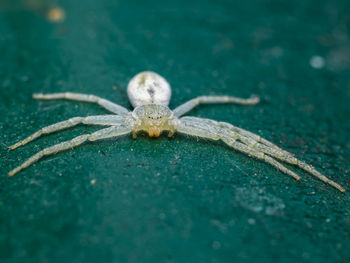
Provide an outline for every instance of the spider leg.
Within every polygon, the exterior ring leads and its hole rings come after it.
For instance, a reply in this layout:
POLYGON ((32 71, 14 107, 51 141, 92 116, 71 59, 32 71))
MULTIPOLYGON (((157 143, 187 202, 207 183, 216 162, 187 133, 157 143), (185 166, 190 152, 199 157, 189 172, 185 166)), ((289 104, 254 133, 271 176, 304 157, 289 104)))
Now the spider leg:
POLYGON ((78 117, 74 117, 67 120, 50 125, 42 128, 38 131, 21 141, 20 141, 13 145, 8 148, 12 150, 24 145, 36 139, 44 134, 48 134, 75 126, 79 124, 96 125, 104 125, 102 126, 117 125, 123 123, 124 117, 116 115, 96 115, 98 116, 78 117))
POLYGON ((259 97, 255 96, 250 97, 252 98, 245 99, 236 97, 228 96, 200 96, 198 97, 193 99, 179 106, 173 110, 174 114, 174 116, 179 117, 183 115, 191 110, 200 104, 204 104, 223 103, 230 103, 242 105, 255 105, 260 101, 259 97))
POLYGON ((232 136, 228 137, 228 134, 223 133, 223 131, 216 128, 220 127, 206 126, 197 122, 192 122, 187 120, 183 120, 183 117, 177 127, 177 132, 185 134, 205 138, 215 140, 221 140, 231 147, 250 156, 265 160, 268 163, 297 180, 300 180, 300 176, 295 173, 287 168, 277 161, 269 156, 255 149, 251 148, 244 144, 236 141, 239 137, 232 136))
POLYGON ((237 150, 248 155, 248 156, 252 156, 263 160, 285 173, 291 176, 296 180, 298 181, 300 180, 300 176, 295 173, 287 168, 283 165, 274 159, 267 155, 262 152, 261 152, 242 143, 236 141, 235 139, 222 137, 222 141, 226 143, 228 145, 236 150, 237 150))
POLYGON ((202 124, 204 124, 209 127, 219 127, 222 129, 227 129, 231 131, 234 134, 241 137, 242 138, 250 138, 250 140, 253 140, 262 144, 270 147, 283 153, 288 155, 292 155, 292 154, 282 149, 276 145, 265 139, 256 134, 235 126, 229 123, 225 122, 219 122, 209 119, 194 117, 190 116, 186 116, 186 117, 181 118, 181 120, 187 120, 195 122, 199 122, 202 124))
POLYGON ((126 115, 129 111, 125 108, 108 100, 99 97, 94 95, 82 94, 78 93, 64 92, 66 93, 61 93, 43 94, 39 93, 37 94, 33 94, 33 99, 50 100, 63 99, 77 101, 96 103, 107 110, 114 113, 118 115, 126 115))
POLYGON ((250 147, 252 147, 273 157, 282 161, 296 166, 311 174, 320 180, 332 186, 342 192, 345 192, 345 189, 316 170, 313 166, 309 165, 302 161, 298 159, 292 154, 282 149, 270 142, 264 139, 257 135, 239 128, 227 123, 220 122, 219 125, 224 125, 232 128, 231 131, 239 134, 239 140, 250 147))
MULTIPOLYGON (((299 176, 285 167, 274 159, 269 156, 271 156, 284 162, 295 165, 310 173, 322 181, 332 186, 342 192, 346 190, 338 184, 328 178, 320 173, 311 166, 297 159, 290 153, 282 149, 257 135, 234 126, 228 123, 218 122, 212 120, 193 117, 185 117, 180 119, 180 122, 198 129, 204 129, 220 137, 220 139, 235 149, 255 157, 262 159, 298 180, 299 176), (242 142, 242 143, 236 141, 238 140, 242 142)), ((192 133, 196 132, 194 129, 192 133)), ((201 137, 199 134, 197 136, 201 137)))
POLYGON ((100 140, 113 137, 116 137, 127 134, 131 132, 131 128, 128 126, 111 126, 113 127, 106 128, 95 132, 91 134, 86 134, 78 136, 72 139, 52 146, 44 149, 32 156, 19 166, 14 169, 7 174, 11 176, 28 167, 36 162, 45 156, 48 156, 54 154, 76 147, 80 145, 86 141, 93 141, 100 140))

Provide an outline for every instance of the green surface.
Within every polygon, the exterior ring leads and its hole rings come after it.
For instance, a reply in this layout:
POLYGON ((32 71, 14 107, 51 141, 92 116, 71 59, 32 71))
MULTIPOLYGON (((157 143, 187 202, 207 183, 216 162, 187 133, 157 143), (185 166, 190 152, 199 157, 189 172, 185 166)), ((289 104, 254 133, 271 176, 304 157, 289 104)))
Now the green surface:
POLYGON ((143 137, 133 140, 129 137, 89 144, 45 159, 10 179, 6 176, 8 171, 42 148, 99 128, 82 126, 42 138, 13 152, 8 152, 6 147, 27 136, 41 127, 75 116, 86 116, 106 112, 94 105, 61 101, 43 102, 31 100, 31 93, 70 91, 95 94, 130 108, 126 93, 127 80, 140 71, 153 70, 167 78, 173 87, 172 108, 198 95, 225 94, 246 97, 258 93, 263 101, 253 108, 228 105, 212 105, 192 110, 191 115, 229 122, 259 134, 285 148, 349 189, 350 168, 350 106, 350 2, 346 0, 306 1, 261 0, 253 1, 138 1, 111 1, 107 0, 61 1, 55 2, 66 11, 66 19, 61 23, 50 23, 43 12, 54 2, 1 0, 0 5, 0 172, 0 262, 325 262, 350 262, 350 193, 343 195, 296 168, 303 178, 300 184, 264 163, 233 151, 221 143, 198 140, 182 136, 154 139, 143 137), (313 55, 325 58, 325 66, 319 69, 309 65, 313 55))

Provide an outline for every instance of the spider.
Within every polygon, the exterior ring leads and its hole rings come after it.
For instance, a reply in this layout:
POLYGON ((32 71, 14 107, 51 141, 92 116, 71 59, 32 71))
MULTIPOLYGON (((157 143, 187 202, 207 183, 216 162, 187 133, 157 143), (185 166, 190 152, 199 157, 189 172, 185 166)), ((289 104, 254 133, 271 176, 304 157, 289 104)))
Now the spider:
POLYGON ((151 137, 157 137, 167 131, 170 138, 175 132, 192 136, 214 140, 221 140, 230 147, 249 156, 261 159, 299 181, 301 177, 284 166, 281 162, 294 165, 306 171, 326 183, 344 193, 345 189, 316 170, 311 165, 299 160, 292 154, 282 149, 270 142, 255 134, 225 122, 220 122, 209 119, 194 117, 181 117, 199 104, 218 103, 231 103, 243 105, 256 105, 260 99, 256 95, 246 99, 229 96, 201 96, 188 101, 171 111, 168 106, 171 96, 171 89, 169 83, 161 76, 154 72, 146 71, 138 74, 131 79, 128 85, 127 91, 130 102, 135 109, 131 112, 123 107, 105 99, 92 95, 73 93, 33 94, 33 99, 51 100, 60 99, 96 103, 113 114, 82 117, 74 117, 43 128, 21 141, 9 147, 11 151, 36 139, 42 135, 51 133, 72 127, 79 124, 109 126, 90 134, 83 134, 72 139, 41 150, 7 174, 11 176, 30 166, 44 157, 78 146, 87 141, 94 141, 131 134, 135 140, 138 132, 145 132, 151 137))

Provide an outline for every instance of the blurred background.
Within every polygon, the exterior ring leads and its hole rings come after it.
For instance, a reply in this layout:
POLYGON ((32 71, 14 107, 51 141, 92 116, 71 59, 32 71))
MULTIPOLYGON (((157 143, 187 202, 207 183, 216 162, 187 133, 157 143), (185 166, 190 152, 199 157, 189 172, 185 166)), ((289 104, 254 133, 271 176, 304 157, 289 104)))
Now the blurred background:
POLYGON ((128 137, 87 144, 67 152, 46 158, 10 179, 5 175, 13 168, 43 148, 99 128, 81 126, 42 138, 10 153, 7 147, 42 127, 71 117, 104 114, 102 109, 92 104, 63 101, 34 101, 30 96, 35 92, 59 92, 68 91, 92 94, 106 98, 131 109, 126 93, 127 82, 139 71, 152 70, 164 76, 173 87, 172 108, 199 95, 230 95, 244 97, 256 94, 262 97, 261 103, 252 108, 233 105, 215 105, 203 106, 191 111, 190 115, 229 122, 258 134, 288 150, 350 190, 350 105, 350 2, 345 0, 305 1, 266 0, 240 1, 227 0, 195 1, 86 0, 82 1, 0 0, 0 262, 297 262, 350 262, 350 198, 297 169, 303 180, 298 183, 267 164, 236 152, 221 144, 178 135, 169 141, 165 136, 155 140, 141 135, 136 141, 128 137))

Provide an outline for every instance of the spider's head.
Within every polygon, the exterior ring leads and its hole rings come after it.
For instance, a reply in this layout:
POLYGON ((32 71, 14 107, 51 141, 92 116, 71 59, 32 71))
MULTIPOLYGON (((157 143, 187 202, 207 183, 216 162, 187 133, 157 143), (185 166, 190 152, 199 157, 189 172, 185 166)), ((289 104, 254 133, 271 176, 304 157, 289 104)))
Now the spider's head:
POLYGON ((162 77, 156 73, 148 71, 146 71, 138 74, 131 79, 128 85, 127 91, 130 102, 135 108, 142 105, 153 104, 163 105, 167 106, 169 103, 171 95, 171 89, 169 83, 162 77))
POLYGON ((143 131, 147 132, 150 137, 157 137, 164 131, 174 131, 173 124, 172 126, 173 120, 173 114, 171 110, 166 106, 153 104, 143 105, 135 108, 132 115, 135 120, 135 124, 134 128, 134 132, 143 131))

